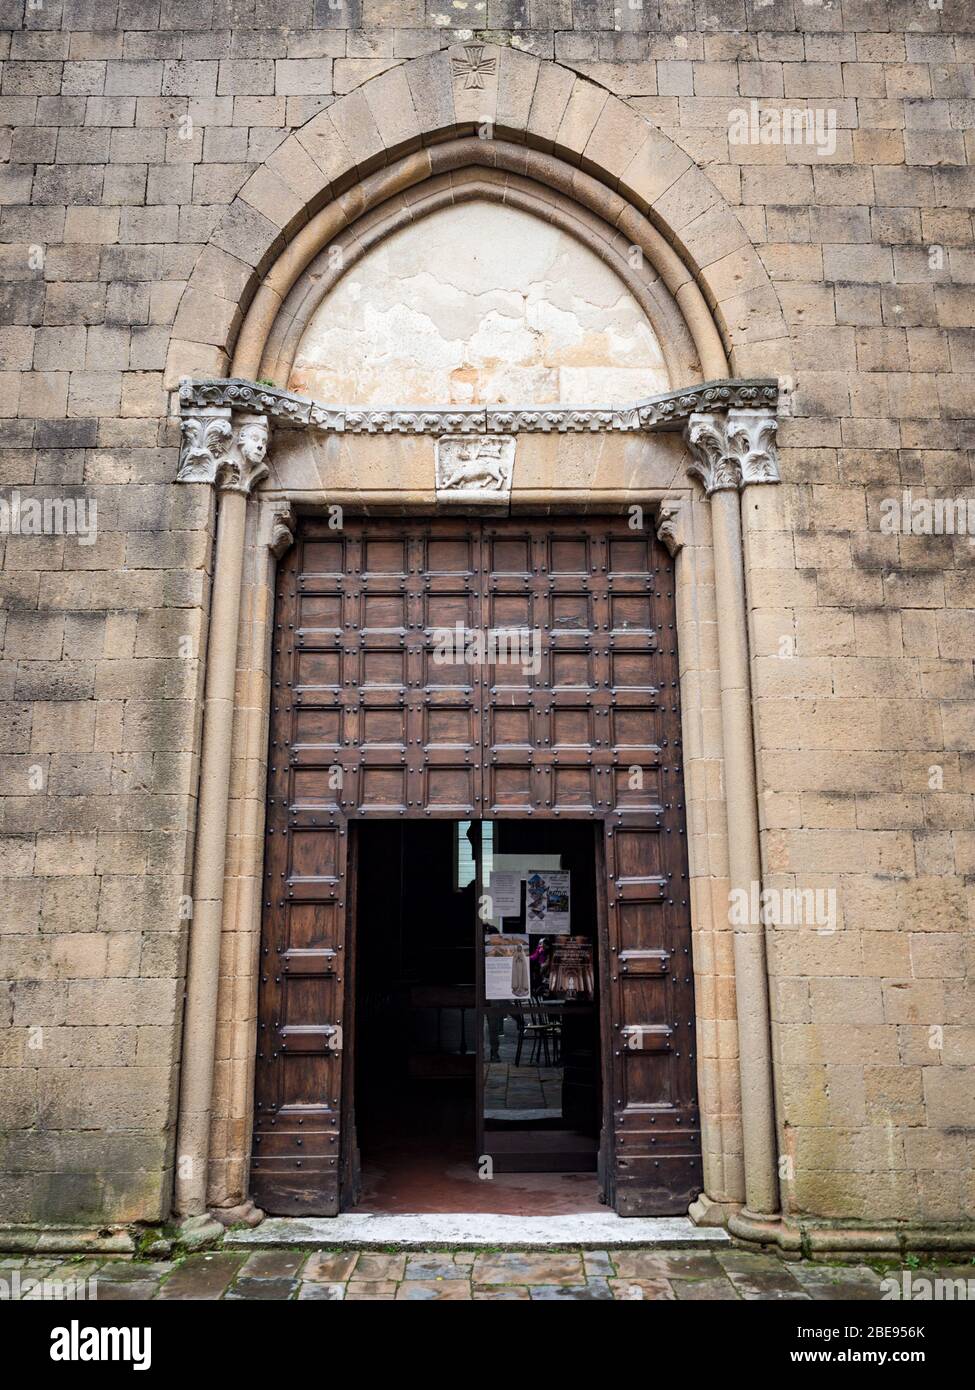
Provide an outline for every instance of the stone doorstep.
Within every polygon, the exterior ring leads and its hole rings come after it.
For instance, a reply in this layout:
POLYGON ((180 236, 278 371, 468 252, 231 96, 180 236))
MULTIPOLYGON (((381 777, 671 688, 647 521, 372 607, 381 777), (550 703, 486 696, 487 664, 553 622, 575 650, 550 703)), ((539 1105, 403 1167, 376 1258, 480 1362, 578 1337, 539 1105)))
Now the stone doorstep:
POLYGON ((725 1229, 697 1227, 687 1218, 622 1218, 612 1213, 589 1213, 532 1218, 487 1214, 376 1214, 350 1213, 328 1218, 268 1218, 254 1229, 229 1230, 223 1240, 223 1249, 257 1250, 284 1247, 300 1249, 377 1249, 391 1247, 404 1250, 461 1249, 557 1250, 616 1249, 628 1247, 701 1250, 731 1248, 732 1241, 725 1229))

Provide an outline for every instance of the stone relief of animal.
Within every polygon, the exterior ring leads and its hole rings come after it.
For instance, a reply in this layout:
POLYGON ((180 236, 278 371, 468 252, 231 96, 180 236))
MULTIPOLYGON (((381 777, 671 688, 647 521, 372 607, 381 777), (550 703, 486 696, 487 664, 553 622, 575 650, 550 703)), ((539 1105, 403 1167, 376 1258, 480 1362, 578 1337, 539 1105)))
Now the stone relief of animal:
POLYGON ((455 459, 442 460, 444 488, 482 488, 496 490, 503 489, 507 480, 501 456, 502 441, 478 440, 461 443, 458 447, 455 459))

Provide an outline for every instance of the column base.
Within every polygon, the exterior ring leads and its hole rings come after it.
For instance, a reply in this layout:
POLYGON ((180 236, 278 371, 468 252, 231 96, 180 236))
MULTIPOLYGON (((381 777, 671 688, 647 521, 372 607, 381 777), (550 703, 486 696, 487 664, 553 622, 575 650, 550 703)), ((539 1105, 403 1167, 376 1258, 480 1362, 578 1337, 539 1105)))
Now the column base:
POLYGON ((741 1203, 719 1200, 711 1197, 703 1191, 688 1208, 688 1217, 696 1226, 728 1228, 730 1218, 740 1209, 741 1203))
POLYGON ((228 1207, 220 1207, 210 1209, 209 1215, 223 1227, 228 1228, 235 1225, 243 1224, 251 1228, 258 1226, 265 1218, 265 1212, 257 1207, 252 1200, 248 1199, 242 1203, 228 1207))

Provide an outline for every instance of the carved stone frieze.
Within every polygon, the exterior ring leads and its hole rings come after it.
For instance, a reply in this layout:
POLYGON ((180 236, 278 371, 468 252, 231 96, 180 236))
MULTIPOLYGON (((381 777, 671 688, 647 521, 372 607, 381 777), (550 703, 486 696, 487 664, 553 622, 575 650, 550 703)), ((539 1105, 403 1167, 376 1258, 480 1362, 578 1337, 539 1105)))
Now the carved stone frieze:
POLYGON ((241 379, 215 379, 198 381, 185 378, 180 383, 179 394, 180 406, 183 413, 192 413, 194 407, 220 407, 273 418, 277 422, 300 426, 308 424, 312 402, 285 390, 241 379))
POLYGON ((183 413, 194 413, 195 407, 226 408, 264 414, 278 426, 300 428, 305 426, 331 433, 428 435, 609 432, 676 430, 696 413, 757 409, 775 412, 779 384, 771 378, 711 382, 618 406, 586 407, 568 405, 522 406, 368 407, 316 402, 278 388, 236 379, 184 382, 179 391, 183 413))
POLYGON ((485 411, 480 408, 457 407, 443 410, 428 409, 344 408, 344 431, 354 433, 390 433, 426 435, 485 433, 485 411))
POLYGON ((528 432, 567 433, 638 430, 640 426, 637 407, 594 409, 553 406, 533 408, 487 408, 486 423, 488 430, 510 433, 528 432))

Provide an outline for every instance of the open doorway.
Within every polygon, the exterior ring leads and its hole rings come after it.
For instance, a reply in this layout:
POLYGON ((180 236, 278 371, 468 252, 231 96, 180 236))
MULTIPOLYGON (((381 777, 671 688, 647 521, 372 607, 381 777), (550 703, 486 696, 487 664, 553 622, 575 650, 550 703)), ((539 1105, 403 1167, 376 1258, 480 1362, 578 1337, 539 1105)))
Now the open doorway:
POLYGON ((602 1114, 595 826, 583 821, 369 821, 356 826, 355 1033, 352 1059, 354 1142, 345 1202, 361 1211, 400 1212, 474 1211, 542 1215, 596 1210, 601 1202, 597 1170, 602 1114))

